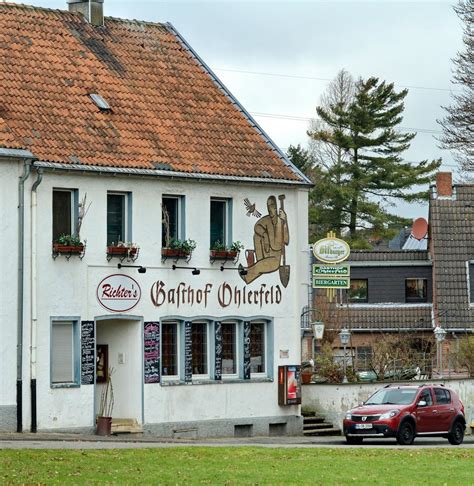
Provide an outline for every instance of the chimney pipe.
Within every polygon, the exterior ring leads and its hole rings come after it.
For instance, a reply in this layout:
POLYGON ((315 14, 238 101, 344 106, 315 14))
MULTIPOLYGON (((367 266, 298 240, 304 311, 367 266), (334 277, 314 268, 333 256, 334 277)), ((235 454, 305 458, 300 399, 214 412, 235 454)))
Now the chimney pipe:
POLYGON ((452 172, 438 172, 436 176, 436 185, 437 193, 438 197, 452 197, 453 193, 452 182, 452 172))
POLYGON ((103 4, 104 0, 67 0, 69 12, 80 12, 86 19, 89 23, 95 26, 104 26, 103 4))

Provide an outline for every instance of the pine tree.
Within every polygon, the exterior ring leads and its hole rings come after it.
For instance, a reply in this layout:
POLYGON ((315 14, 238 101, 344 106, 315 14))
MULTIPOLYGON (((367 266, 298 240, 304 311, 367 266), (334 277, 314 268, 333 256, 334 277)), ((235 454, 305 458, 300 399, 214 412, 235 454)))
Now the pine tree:
POLYGON ((351 239, 356 240, 358 230, 368 228, 381 231, 391 224, 405 224, 406 220, 388 212, 385 207, 393 197, 406 201, 420 201, 428 198, 428 190, 412 192, 416 185, 427 185, 433 180, 435 172, 441 164, 441 160, 421 161, 416 166, 403 160, 402 153, 407 150, 416 134, 397 132, 397 127, 403 119, 404 101, 408 91, 395 92, 393 83, 379 82, 378 78, 372 77, 366 80, 360 80, 356 83, 352 99, 347 103, 329 103, 329 106, 318 106, 316 110, 321 124, 308 133, 315 143, 326 145, 338 149, 341 155, 337 163, 333 163, 328 166, 318 165, 322 181, 318 189, 318 183, 315 179, 317 197, 328 197, 333 201, 330 208, 326 208, 326 216, 330 215, 331 207, 335 217, 340 218, 332 223, 342 232, 347 228, 351 239))

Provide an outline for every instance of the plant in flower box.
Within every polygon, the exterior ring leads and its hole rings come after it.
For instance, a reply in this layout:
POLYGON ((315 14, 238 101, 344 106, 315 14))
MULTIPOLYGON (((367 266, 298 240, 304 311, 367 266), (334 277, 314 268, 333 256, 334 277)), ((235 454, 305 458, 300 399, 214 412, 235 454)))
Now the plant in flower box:
POLYGON ((245 248, 240 241, 233 242, 229 247, 217 240, 215 241, 210 250, 210 257, 213 259, 232 259, 236 258, 241 249, 245 248))
POLYGON ((138 256, 138 252, 139 248, 135 243, 119 241, 116 245, 113 241, 112 244, 107 246, 107 254, 108 258, 114 256, 122 257, 133 260, 138 256))
POLYGON ((162 256, 167 257, 173 257, 177 258, 182 257, 189 257, 196 247, 196 243, 193 239, 180 240, 175 238, 171 238, 168 245, 162 249, 162 256))
POLYGON ((53 250, 58 253, 82 253, 84 249, 85 244, 81 241, 79 236, 62 234, 57 239, 53 244, 53 250))

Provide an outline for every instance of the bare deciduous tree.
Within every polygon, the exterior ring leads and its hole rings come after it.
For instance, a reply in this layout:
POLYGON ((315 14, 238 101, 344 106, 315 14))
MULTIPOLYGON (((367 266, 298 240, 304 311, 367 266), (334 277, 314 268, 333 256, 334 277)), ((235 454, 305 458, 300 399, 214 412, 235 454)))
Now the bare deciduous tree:
POLYGON ((465 50, 458 53, 453 62, 455 66, 453 81, 458 86, 460 91, 452 94, 453 103, 448 107, 444 107, 448 115, 442 120, 437 120, 443 129, 443 134, 440 140, 442 147, 452 151, 455 159, 459 164, 461 170, 471 174, 474 173, 474 0, 461 0, 454 9, 457 14, 464 23, 463 38, 465 50))

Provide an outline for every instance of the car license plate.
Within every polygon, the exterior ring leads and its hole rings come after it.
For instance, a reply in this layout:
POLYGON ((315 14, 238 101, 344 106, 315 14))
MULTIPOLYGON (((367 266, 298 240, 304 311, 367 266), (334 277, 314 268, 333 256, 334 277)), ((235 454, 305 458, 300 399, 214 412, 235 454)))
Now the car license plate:
POLYGON ((368 424, 364 423, 365 424, 355 424, 355 428, 358 429, 372 429, 372 424, 368 424))

